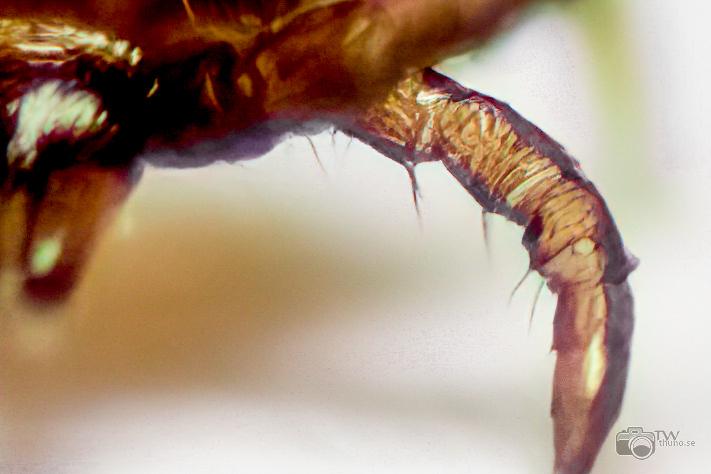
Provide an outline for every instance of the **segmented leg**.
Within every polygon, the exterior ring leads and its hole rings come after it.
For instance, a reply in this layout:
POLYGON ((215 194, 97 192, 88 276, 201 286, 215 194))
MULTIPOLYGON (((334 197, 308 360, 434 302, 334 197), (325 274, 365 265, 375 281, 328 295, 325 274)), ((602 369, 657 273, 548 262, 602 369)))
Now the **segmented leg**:
POLYGON ((626 278, 637 262, 626 252, 618 231, 603 200, 595 188, 584 176, 575 160, 557 143, 505 104, 461 86, 447 77, 428 69, 401 82, 384 102, 375 106, 352 122, 342 124, 343 130, 369 144, 386 155, 406 165, 435 160, 441 161, 487 212, 495 212, 525 227, 523 243, 530 253, 531 267, 539 272, 558 298, 554 327, 553 348, 557 353, 552 405, 555 433, 556 473, 575 474, 588 472, 620 409, 626 380, 633 321, 632 298, 626 278))
MULTIPOLYGON (((625 383, 632 326, 632 300, 626 278, 636 262, 627 253, 603 200, 562 148, 504 104, 467 89, 428 69, 400 83, 386 101, 351 120, 342 120, 338 125, 409 168, 422 161, 440 160, 488 212, 496 212, 527 228, 523 239, 531 257, 531 267, 542 274, 559 299, 555 322, 554 347, 558 354, 553 396, 557 472, 586 473, 619 411, 625 383)), ((0 162, 0 270, 18 269, 26 291, 36 296, 66 294, 87 258, 93 240, 108 217, 127 195, 132 184, 131 159, 151 134, 171 137, 194 122, 214 126, 222 116, 224 129, 234 124, 221 115, 229 109, 220 98, 237 97, 216 86, 232 78, 209 60, 187 60, 177 68, 159 64, 151 75, 139 67, 141 52, 127 43, 96 32, 80 31, 62 23, 0 20, 0 77, 0 142, 7 151, 7 159, 0 162)), ((288 36, 294 42, 261 57, 266 91, 260 108, 275 114, 253 115, 261 118, 313 119, 318 111, 341 117, 338 104, 357 103, 355 111, 378 95, 375 91, 353 98, 352 90, 368 91, 376 85, 389 87, 391 77, 399 77, 403 67, 420 61, 400 63, 404 51, 416 58, 421 47, 412 41, 411 17, 399 22, 407 49, 398 41, 385 41, 387 57, 370 47, 369 25, 375 25, 367 14, 364 28, 358 27, 345 45, 356 54, 332 72, 331 80, 321 81, 326 63, 320 54, 310 54, 343 33, 327 22, 320 23, 331 33, 305 49, 301 34, 288 36), (282 63, 301 65, 304 54, 313 61, 301 76, 280 76, 288 71, 303 71, 282 63), (339 81, 344 69, 359 79, 339 81), (353 89, 335 87, 343 82, 359 85, 353 89)), ((443 30, 438 23, 425 23, 424 32, 443 30)), ((235 55, 226 51, 226 61, 228 73, 235 55)), ((223 57, 223 47, 213 50, 215 58, 223 57)), ((411 10, 423 18, 429 10, 411 10)), ((251 96, 252 87, 245 86, 244 96, 251 96)), ((458 21, 456 5, 450 20, 458 21)), ((394 8, 403 2, 386 2, 394 8)), ((426 54, 419 61, 434 59, 426 54)), ((511 8, 523 2, 510 1, 511 8)))
POLYGON ((89 257, 93 242, 119 205, 125 200, 134 182, 135 171, 131 158, 142 142, 126 117, 143 95, 129 78, 141 53, 124 42, 95 32, 90 34, 56 22, 41 22, 0 20, 0 70, 9 74, 0 75, 0 142, 7 155, 0 163, 0 288, 17 293, 18 286, 34 301, 57 301, 68 294, 89 257))

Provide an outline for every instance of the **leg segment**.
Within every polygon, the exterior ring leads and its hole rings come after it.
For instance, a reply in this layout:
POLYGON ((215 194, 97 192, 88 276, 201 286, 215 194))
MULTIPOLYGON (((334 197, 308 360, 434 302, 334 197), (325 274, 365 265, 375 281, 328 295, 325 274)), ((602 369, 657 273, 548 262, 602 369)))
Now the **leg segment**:
POLYGON ((404 165, 439 159, 487 212, 495 212, 526 228, 522 242, 529 252, 532 268, 538 271, 558 298, 554 327, 553 349, 557 352, 552 409, 555 424, 556 473, 575 474, 588 472, 620 409, 626 378, 633 321, 632 298, 626 277, 636 265, 636 259, 626 252, 618 231, 603 200, 593 185, 585 178, 576 161, 557 143, 505 104, 461 86, 450 79, 431 70, 425 70, 401 82, 384 102, 375 106, 351 122, 342 124, 342 129, 404 165))
POLYGON ((126 43, 96 33, 92 35, 60 24, 13 20, 0 21, 0 71, 10 72, 0 76, 0 145, 6 154, 0 161, 0 288, 9 288, 13 297, 18 286, 34 301, 57 301, 68 295, 89 256, 92 244, 113 213, 127 196, 135 181, 131 158, 140 146, 140 137, 125 118, 144 94, 141 85, 130 79, 139 54, 126 43))

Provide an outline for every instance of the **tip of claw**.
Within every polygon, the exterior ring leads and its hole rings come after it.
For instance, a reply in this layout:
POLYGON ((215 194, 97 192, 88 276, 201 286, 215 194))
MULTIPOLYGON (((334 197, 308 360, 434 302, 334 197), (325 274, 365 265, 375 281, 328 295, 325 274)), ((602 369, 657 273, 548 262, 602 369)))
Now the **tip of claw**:
POLYGON ((62 268, 58 268, 50 274, 39 278, 31 277, 26 279, 23 286, 23 296, 33 304, 42 306, 60 304, 66 301, 75 285, 76 281, 76 273, 70 269, 62 268))
POLYGON ((0 195, 0 295, 9 300, 18 299, 33 305, 48 306, 64 303, 70 295, 90 257, 93 246, 101 232, 110 221, 117 208, 127 197, 134 183, 130 167, 105 167, 98 165, 85 164, 63 169, 53 170, 44 180, 30 181, 0 195))
MULTIPOLYGON (((555 376, 552 412, 555 428, 555 447, 556 453, 555 472, 559 474, 584 474, 589 472, 601 447, 620 412, 627 376, 633 321, 632 296, 628 285, 626 281, 619 284, 604 284, 603 292, 605 297, 606 317, 604 336, 599 347, 595 347, 595 336, 586 347, 566 346, 559 350, 555 376), (589 354, 595 349, 601 360, 596 363, 590 363, 589 354)), ((575 311, 576 305, 563 296, 561 314, 568 316, 575 311)))

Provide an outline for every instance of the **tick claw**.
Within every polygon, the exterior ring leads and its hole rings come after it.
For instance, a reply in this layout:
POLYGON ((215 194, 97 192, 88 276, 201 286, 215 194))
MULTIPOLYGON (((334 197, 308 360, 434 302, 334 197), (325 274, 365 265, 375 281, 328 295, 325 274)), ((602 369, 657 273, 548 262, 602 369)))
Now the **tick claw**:
POLYGON ((1 205, 0 218, 3 244, 0 248, 0 269, 4 273, 20 272, 22 292, 30 301, 38 303, 60 303, 68 296, 79 278, 98 234, 109 222, 115 211, 128 195, 135 181, 127 167, 119 168, 87 164, 51 171, 44 179, 27 181, 17 184, 13 191, 4 194, 1 205))

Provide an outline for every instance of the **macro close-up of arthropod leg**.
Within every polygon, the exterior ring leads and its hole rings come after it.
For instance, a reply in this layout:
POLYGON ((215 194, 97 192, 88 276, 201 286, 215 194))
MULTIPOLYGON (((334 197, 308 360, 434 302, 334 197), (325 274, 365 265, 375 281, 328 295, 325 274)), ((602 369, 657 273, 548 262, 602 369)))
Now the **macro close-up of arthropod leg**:
POLYGON ((0 8, 0 141, 6 151, 0 167, 0 283, 4 297, 20 297, 37 304, 57 304, 70 296, 102 232, 138 183, 144 164, 178 168, 206 166, 215 161, 201 144, 225 141, 232 162, 263 155, 288 134, 309 135, 332 128, 360 140, 405 167, 414 182, 414 167, 421 162, 440 162, 487 213, 496 213, 525 228, 523 243, 530 255, 530 269, 539 273, 557 298, 552 349, 557 353, 551 411, 554 425, 555 473, 578 474, 589 472, 620 410, 627 376, 633 321, 632 295, 627 280, 637 261, 628 253, 603 198, 563 147, 504 103, 465 87, 428 67, 468 47, 478 45, 512 20, 526 1, 487 2, 341 1, 265 2, 148 2, 152 8, 164 8, 162 21, 152 25, 135 2, 72 6, 62 1, 39 14, 45 2, 13 2, 0 8), (177 150, 177 154, 157 155, 156 150, 177 150))
POLYGON ((462 87, 447 77, 428 69, 401 82, 384 103, 376 106, 349 127, 351 133, 397 161, 414 164, 425 161, 440 160, 487 212, 497 213, 526 228, 523 242, 530 254, 531 267, 545 278, 551 290, 558 295, 553 346, 558 358, 554 388, 552 412, 555 424, 558 472, 585 472, 590 469, 595 456, 618 414, 626 379, 633 322, 631 293, 626 278, 636 264, 635 258, 627 254, 604 202, 594 187, 583 175, 578 164, 563 148, 505 104, 462 87))

